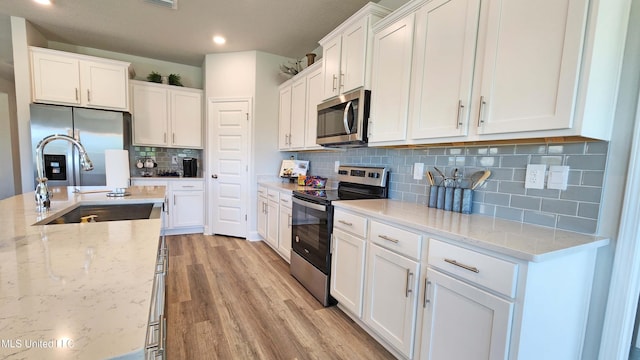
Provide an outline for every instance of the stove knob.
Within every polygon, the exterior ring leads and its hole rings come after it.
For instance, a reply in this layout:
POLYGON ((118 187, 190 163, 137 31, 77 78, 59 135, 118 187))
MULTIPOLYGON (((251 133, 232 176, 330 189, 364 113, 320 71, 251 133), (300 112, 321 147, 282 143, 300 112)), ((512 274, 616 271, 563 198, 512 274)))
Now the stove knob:
POLYGON ((380 176, 380 174, 378 173, 370 173, 367 175, 371 178, 379 178, 380 176))

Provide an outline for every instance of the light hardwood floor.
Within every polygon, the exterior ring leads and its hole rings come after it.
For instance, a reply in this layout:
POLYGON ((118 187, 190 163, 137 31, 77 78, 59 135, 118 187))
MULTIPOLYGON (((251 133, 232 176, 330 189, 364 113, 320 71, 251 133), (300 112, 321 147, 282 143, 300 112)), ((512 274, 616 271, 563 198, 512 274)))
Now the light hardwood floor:
POLYGON ((289 273, 288 264, 264 243, 228 237, 197 235, 167 236, 170 260, 167 282, 167 359, 203 359, 392 359, 395 358, 336 307, 323 308, 289 273))

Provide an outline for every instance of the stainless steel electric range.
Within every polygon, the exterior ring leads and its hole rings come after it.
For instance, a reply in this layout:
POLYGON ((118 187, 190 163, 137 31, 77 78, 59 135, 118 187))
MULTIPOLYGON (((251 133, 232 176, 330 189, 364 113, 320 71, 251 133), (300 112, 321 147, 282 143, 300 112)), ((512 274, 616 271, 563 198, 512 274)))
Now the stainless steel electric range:
POLYGON ((332 201, 340 200, 373 199, 387 198, 389 186, 389 170, 385 167, 340 166, 338 173, 339 184, 337 189, 327 190, 302 190, 293 192, 292 239, 292 246, 290 272, 309 292, 325 306, 333 305, 337 302, 331 297, 329 292, 331 261, 331 239, 333 224, 333 210, 332 201))

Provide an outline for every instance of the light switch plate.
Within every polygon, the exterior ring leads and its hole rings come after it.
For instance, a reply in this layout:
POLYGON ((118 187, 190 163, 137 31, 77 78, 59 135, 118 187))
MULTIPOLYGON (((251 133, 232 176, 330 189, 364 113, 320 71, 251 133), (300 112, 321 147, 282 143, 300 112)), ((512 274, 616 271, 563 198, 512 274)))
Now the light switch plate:
POLYGON ((335 161, 334 166, 334 172, 337 173, 339 171, 340 161, 335 161))
POLYGON ((413 172, 413 179, 417 180, 421 180, 423 178, 424 168, 424 163, 414 163, 413 172))
POLYGON ((566 190, 567 188, 568 178, 570 167, 568 166, 549 166, 549 172, 547 186, 548 189, 553 189, 566 190))
POLYGON ((544 189, 546 165, 542 164, 527 164, 525 183, 525 188, 540 189, 544 189))

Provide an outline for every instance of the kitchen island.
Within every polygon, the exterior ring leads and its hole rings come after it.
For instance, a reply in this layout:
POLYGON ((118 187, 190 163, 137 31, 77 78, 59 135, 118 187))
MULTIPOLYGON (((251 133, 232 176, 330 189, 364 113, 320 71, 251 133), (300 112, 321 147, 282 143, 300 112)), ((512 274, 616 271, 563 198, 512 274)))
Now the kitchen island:
POLYGON ((81 187, 79 193, 74 193, 72 187, 51 188, 53 193, 50 211, 43 215, 36 211, 33 191, 0 201, 0 355, 4 359, 103 359, 136 352, 141 357, 147 330, 161 225, 161 219, 153 219, 53 225, 32 225, 48 218, 53 218, 81 204, 164 203, 165 187, 130 187, 131 196, 121 198, 108 198, 101 187, 81 187))

